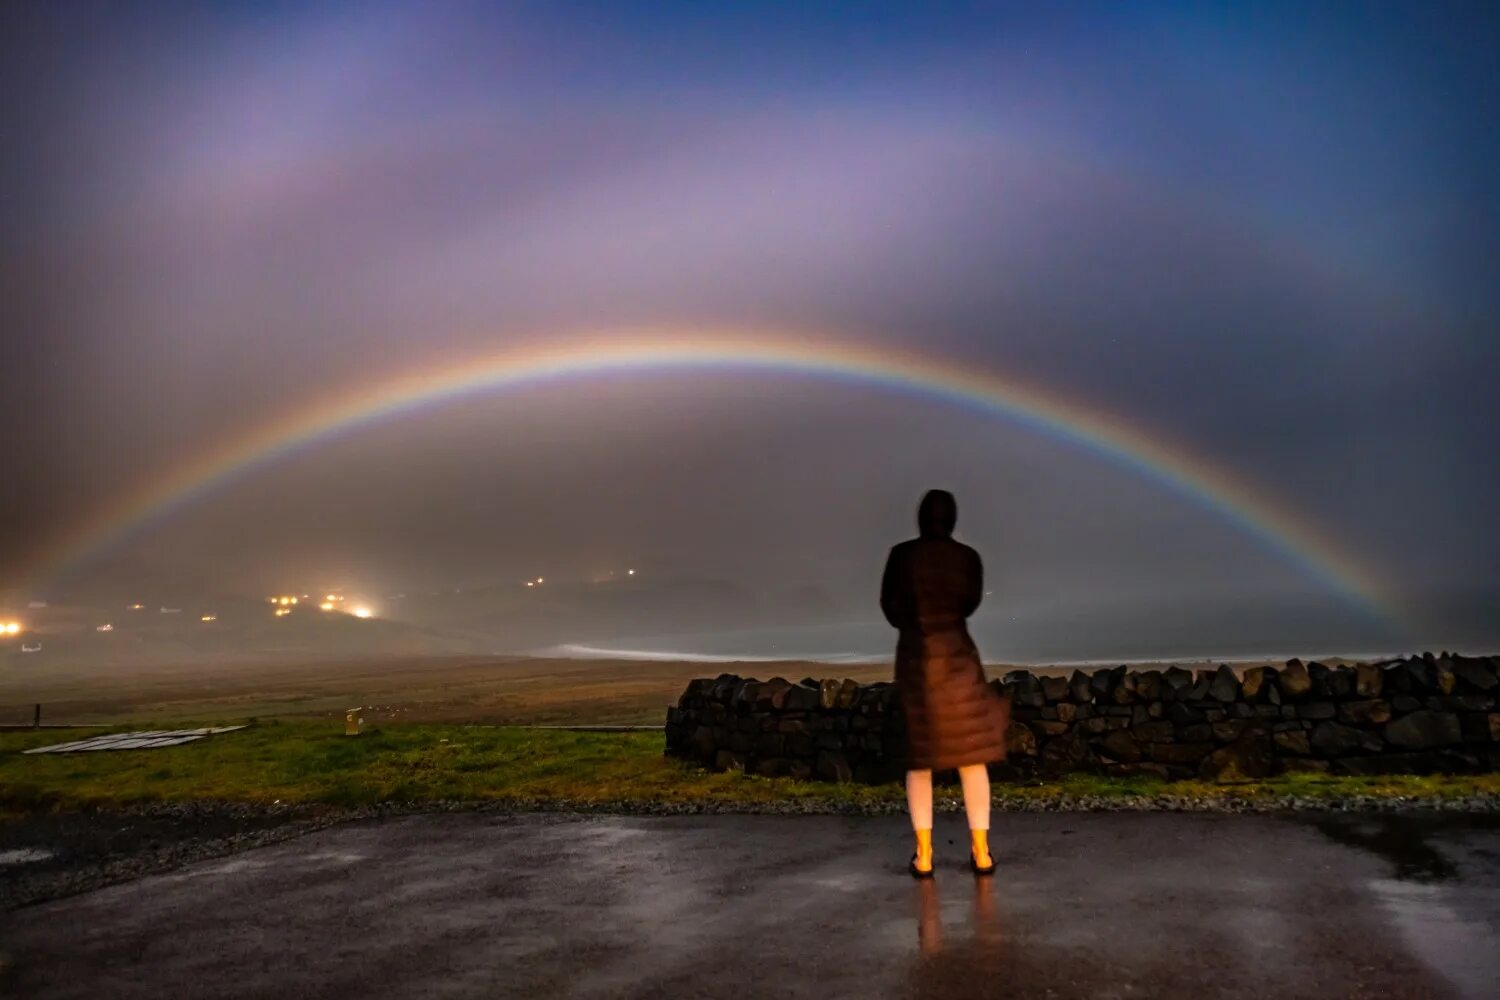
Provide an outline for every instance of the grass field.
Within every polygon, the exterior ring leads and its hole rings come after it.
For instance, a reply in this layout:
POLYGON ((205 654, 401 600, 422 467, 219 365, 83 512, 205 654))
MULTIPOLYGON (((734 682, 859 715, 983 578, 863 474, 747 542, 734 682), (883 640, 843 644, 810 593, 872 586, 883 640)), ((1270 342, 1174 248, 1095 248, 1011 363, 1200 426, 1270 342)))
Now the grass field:
POLYGON ((362 705, 366 720, 519 724, 663 724, 667 706, 675 701, 691 678, 729 672, 764 678, 849 677, 864 682, 891 678, 890 665, 832 665, 797 662, 724 664, 566 659, 433 657, 348 660, 306 663, 216 664, 162 668, 49 671, 0 675, 0 723, 30 724, 33 704, 41 703, 44 722, 88 724, 134 721, 154 724, 206 718, 341 717, 346 709, 362 705))
MULTIPOLYGON (((728 672, 763 679, 779 676, 795 681, 807 676, 849 678, 862 682, 892 679, 890 664, 830 664, 793 661, 732 663, 443 656, 367 658, 304 662, 270 661, 254 664, 213 662, 167 667, 56 668, 34 663, 0 673, 0 724, 30 724, 34 704, 41 703, 44 722, 86 724, 136 722, 155 724, 207 718, 341 717, 346 709, 361 705, 368 720, 510 724, 663 724, 666 707, 674 702, 692 678, 728 672)), ((987 675, 996 679, 1012 668, 1001 664, 986 664, 987 675)))
MULTIPOLYGON (((282 719, 172 748, 59 755, 23 755, 18 751, 95 733, 99 730, 0 732, 0 809, 10 813, 184 801, 355 805, 377 803, 499 802, 531 807, 554 805, 750 807, 763 803, 815 810, 846 808, 899 808, 904 796, 900 786, 835 785, 707 771, 664 756, 661 733, 598 733, 437 724, 391 724, 348 738, 331 722, 282 719)), ((1169 794, 1180 799, 1406 797, 1500 796, 1500 776, 1339 778, 1304 774, 1247 785, 1220 786, 1193 782, 1166 784, 1151 778, 1107 779, 1078 775, 1057 782, 993 786, 997 804, 1022 806, 1070 796, 1124 800, 1169 794)))

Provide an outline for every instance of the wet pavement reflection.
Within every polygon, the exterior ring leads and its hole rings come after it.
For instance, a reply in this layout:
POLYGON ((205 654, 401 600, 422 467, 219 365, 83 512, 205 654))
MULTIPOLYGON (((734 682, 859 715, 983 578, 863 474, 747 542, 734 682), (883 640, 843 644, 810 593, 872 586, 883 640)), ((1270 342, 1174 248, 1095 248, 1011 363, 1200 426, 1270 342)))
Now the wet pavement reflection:
POLYGON ((909 974, 908 995, 916 997, 940 996, 948 1000, 970 988, 976 980, 1000 986, 1007 981, 1006 969, 1008 962, 998 900, 1001 891, 993 877, 965 879, 925 880, 915 883, 915 920, 918 956, 909 974))
POLYGON ((963 816, 941 816, 935 879, 916 882, 906 872, 911 827, 905 817, 809 816, 590 817, 469 815, 415 816, 334 828, 271 847, 0 915, 0 938, 13 960, 0 974, 0 993, 39 997, 204 995, 577 997, 589 1000, 919 998, 1290 997, 1491 998, 1500 975, 1500 821, 1469 816, 1249 816, 1160 814, 997 814, 991 826, 998 871, 978 878, 965 865, 963 816))

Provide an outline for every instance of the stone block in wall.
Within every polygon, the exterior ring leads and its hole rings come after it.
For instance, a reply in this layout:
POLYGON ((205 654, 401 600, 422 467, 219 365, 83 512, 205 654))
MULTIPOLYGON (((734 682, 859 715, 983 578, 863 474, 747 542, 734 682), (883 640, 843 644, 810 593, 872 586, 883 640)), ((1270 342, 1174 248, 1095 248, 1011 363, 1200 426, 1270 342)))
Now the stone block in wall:
POLYGON ((1471 744, 1481 744, 1490 742, 1492 738, 1491 727, 1491 718, 1500 719, 1500 715, 1492 716, 1486 713, 1478 712, 1459 712, 1460 728, 1463 742, 1471 744))
POLYGON ((1344 699, 1353 697, 1355 693, 1356 679, 1354 670, 1347 666, 1340 666, 1332 669, 1327 678, 1327 686, 1331 696, 1336 699, 1344 699))
POLYGON ((761 685, 757 706, 758 710, 782 710, 785 704, 784 700, 786 693, 792 686, 785 678, 775 677, 761 685))
POLYGON ((1101 740, 1096 745, 1100 753, 1117 762, 1136 762, 1142 758, 1143 752, 1140 744, 1128 730, 1118 730, 1109 733, 1101 740))
POLYGON ((1182 727, 1177 734, 1182 741, 1190 743, 1207 741, 1213 739, 1213 729, 1211 724, 1204 722, 1182 727))
POLYGON ((1090 758, 1089 747, 1081 734, 1074 732, 1047 741, 1041 750, 1041 769, 1043 774, 1050 777, 1055 777, 1081 769, 1090 758))
POLYGON ((1457 679, 1448 661, 1441 661, 1433 666, 1433 676, 1434 684, 1438 692, 1443 695, 1451 695, 1457 688, 1457 679))
POLYGON ((786 759, 778 757, 757 758, 750 768, 751 773, 765 777, 777 777, 787 773, 790 764, 786 759))
POLYGON ((1148 746, 1147 753, 1152 760, 1162 763, 1175 764, 1196 764, 1215 750, 1214 744, 1207 742, 1184 742, 1182 743, 1153 743, 1148 746))
POLYGON ((848 758, 843 752, 836 750, 823 750, 818 754, 814 772, 820 780, 842 783, 853 781, 853 775, 848 758))
POLYGON ((1376 664, 1358 664, 1355 668, 1355 695, 1360 698, 1367 699, 1379 698, 1383 692, 1383 670, 1376 664))
POLYGON ((1022 672, 1021 676, 1012 681, 1008 687, 1008 695, 1015 706, 1036 708, 1040 709, 1046 705, 1046 699, 1042 686, 1036 677, 1028 672, 1022 672))
POLYGON ((853 781, 865 784, 883 784, 900 780, 903 770, 889 761, 877 759, 867 759, 862 761, 853 768, 853 781))
POLYGON ((1005 737, 1008 756, 1020 756, 1027 757, 1036 756, 1038 749, 1038 741, 1035 735, 1028 726, 1013 720, 1008 726, 1005 737))
POLYGON ((1158 670, 1147 670, 1136 675, 1136 695, 1139 700, 1147 702, 1157 701, 1160 697, 1162 682, 1162 673, 1158 670))
POLYGON ((783 707, 786 712, 806 712, 814 710, 819 707, 819 693, 815 688, 799 684, 791 687, 783 696, 783 707))
POLYGON ((1229 744, 1214 751, 1201 761, 1198 774, 1201 779, 1225 782, 1262 779, 1271 775, 1276 771, 1276 762, 1268 729, 1263 725, 1247 727, 1229 744))
POLYGON ((1208 696, 1222 703, 1230 703, 1236 701, 1240 696, 1240 681, 1228 665, 1220 665, 1213 675, 1208 691, 1208 696))
POLYGON ((839 680, 830 678, 819 681, 819 707, 825 711, 835 709, 841 686, 839 680))
POLYGON ((1090 676, 1090 689, 1092 699, 1100 704, 1109 702, 1118 675, 1113 668, 1098 668, 1090 676))
POLYGON ((1070 696, 1070 691, 1066 678, 1051 675, 1040 678, 1040 684, 1044 698, 1049 703, 1055 704, 1064 700, 1070 696))
POLYGON ((1208 700, 1209 692, 1214 680, 1214 671, 1206 670, 1197 670, 1194 675, 1194 682, 1186 696, 1187 701, 1202 702, 1208 700))
POLYGON ((1241 682, 1242 694, 1247 701, 1254 702, 1260 695, 1267 680, 1268 667, 1254 667, 1246 670, 1241 682))
POLYGON ((1311 747, 1308 734, 1305 730, 1293 730, 1276 732, 1272 734, 1272 740, 1275 747, 1283 752, 1301 755, 1311 754, 1311 747))
POLYGON ((859 689, 858 683, 851 679, 844 679, 840 685, 839 692, 836 699, 835 707, 841 709, 848 709, 852 707, 859 689))
POLYGON ((793 759, 788 761, 787 776, 795 780, 808 781, 814 777, 814 768, 810 762, 793 759))
POLYGON ((1457 715, 1453 713, 1420 710, 1398 718, 1387 725, 1384 731, 1386 741, 1395 746, 1411 749, 1423 749, 1453 745, 1462 742, 1462 730, 1457 715))
POLYGON ((1066 723, 1038 719, 1027 724, 1039 738, 1059 736, 1068 733, 1071 727, 1066 723))
POLYGON ((708 727, 699 725, 691 734, 686 745, 686 751, 693 759, 705 762, 712 760, 717 748, 712 729, 708 727))
POLYGON ((1077 702, 1086 704, 1092 700, 1091 678, 1078 669, 1074 669, 1068 680, 1071 696, 1077 702))
POLYGON ((746 759, 743 754, 727 749, 722 749, 716 752, 713 764, 715 770, 726 771, 734 770, 743 771, 745 767, 746 759))
POLYGON ((1105 716, 1103 719, 1105 730, 1127 729, 1130 725, 1130 718, 1123 716, 1105 716))
POLYGON ((1437 711, 1489 711, 1495 707, 1495 701, 1493 697, 1483 694, 1468 693, 1443 696, 1430 696, 1422 700, 1425 708, 1437 711))
POLYGON ((1326 720, 1335 718, 1337 714, 1337 707, 1334 703, 1326 701, 1316 701, 1314 702, 1306 702, 1296 706, 1297 717, 1310 720, 1326 720))
POLYGON ((1345 723, 1356 725, 1384 724, 1391 720, 1392 714, 1390 703, 1380 699, 1346 702, 1338 706, 1338 718, 1345 723))
POLYGON ((1311 744, 1314 750, 1323 755, 1335 756, 1364 751, 1379 751, 1384 748, 1380 739, 1371 733, 1336 722, 1328 721, 1317 724, 1311 734, 1311 744))
POLYGON ((774 733, 766 733, 758 737, 754 745, 754 753, 760 757, 780 757, 785 751, 785 737, 774 733))
POLYGON ((1085 732, 1093 734, 1103 733, 1108 729, 1106 717, 1100 716, 1093 716, 1076 724, 1075 729, 1081 728, 1085 732))
POLYGON ((1209 721, 1201 710, 1180 701, 1168 705, 1167 716, 1176 726, 1190 725, 1209 721))
POLYGON ((1494 690, 1500 683, 1495 670, 1486 660, 1474 658, 1455 658, 1450 669, 1461 683, 1461 687, 1482 693, 1494 690))
POLYGON ((1130 732, 1138 740, 1144 742, 1163 742, 1170 741, 1175 738, 1175 727, 1169 722, 1165 720, 1149 720, 1130 727, 1130 732))
POLYGON ((1079 706, 1069 702, 1060 702, 1055 707, 1056 719, 1061 722, 1070 724, 1076 720, 1079 706))
POLYGON ((1162 696, 1165 701, 1181 700, 1186 697, 1186 692, 1190 690, 1194 681, 1192 673, 1184 668, 1173 666, 1164 671, 1162 677, 1162 696))
POLYGON ((1312 691, 1312 681, 1307 668, 1299 659, 1293 658, 1287 662, 1279 673, 1277 679, 1277 686, 1281 694, 1289 700, 1296 700, 1304 697, 1312 691))
POLYGON ((1231 719, 1220 722, 1213 723, 1211 727, 1213 739, 1222 743, 1230 743, 1240 738, 1246 729, 1248 724, 1246 720, 1238 719, 1231 719))

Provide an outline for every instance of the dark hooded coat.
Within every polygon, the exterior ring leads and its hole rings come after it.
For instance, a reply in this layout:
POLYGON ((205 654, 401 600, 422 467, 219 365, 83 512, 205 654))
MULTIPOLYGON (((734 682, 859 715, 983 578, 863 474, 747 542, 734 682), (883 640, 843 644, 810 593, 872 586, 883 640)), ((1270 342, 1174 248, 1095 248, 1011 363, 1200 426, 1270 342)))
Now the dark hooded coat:
POLYGON ((956 522, 956 502, 947 491, 933 490, 924 497, 918 513, 920 536, 892 548, 883 574, 880 604, 885 617, 899 632, 895 665, 895 680, 906 725, 909 769, 945 769, 1000 760, 1006 755, 1005 734, 1009 718, 1009 705, 986 681, 976 646, 967 631, 966 620, 977 608, 983 595, 983 567, 976 551, 950 537, 956 522))

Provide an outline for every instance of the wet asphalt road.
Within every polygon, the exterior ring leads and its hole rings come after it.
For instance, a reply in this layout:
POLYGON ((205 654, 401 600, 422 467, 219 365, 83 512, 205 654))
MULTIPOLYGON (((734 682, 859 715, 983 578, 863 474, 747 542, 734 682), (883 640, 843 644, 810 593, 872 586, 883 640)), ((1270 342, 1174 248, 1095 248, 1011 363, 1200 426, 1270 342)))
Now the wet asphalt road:
POLYGON ((961 816, 939 816, 937 879, 919 884, 904 874, 910 832, 901 818, 720 816, 667 818, 441 815, 356 823, 82 895, 0 914, 0 994, 30 997, 728 997, 1203 997, 1492 997, 1500 995, 1500 826, 1490 817, 1369 815, 1309 819, 1213 814, 996 814, 997 878, 977 880, 965 870, 966 836, 961 816))

